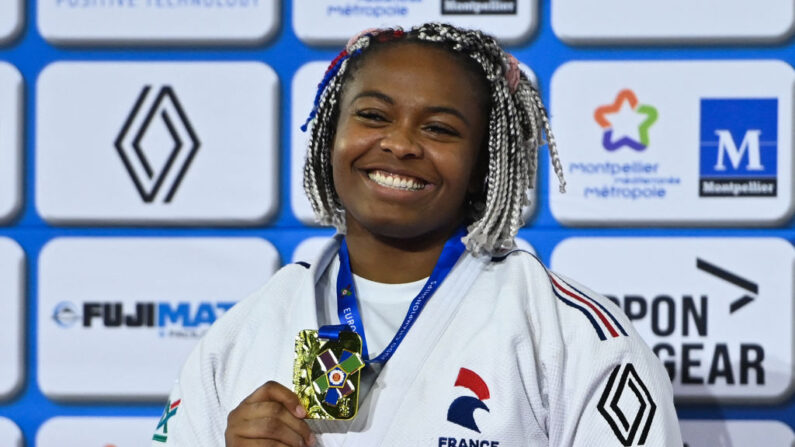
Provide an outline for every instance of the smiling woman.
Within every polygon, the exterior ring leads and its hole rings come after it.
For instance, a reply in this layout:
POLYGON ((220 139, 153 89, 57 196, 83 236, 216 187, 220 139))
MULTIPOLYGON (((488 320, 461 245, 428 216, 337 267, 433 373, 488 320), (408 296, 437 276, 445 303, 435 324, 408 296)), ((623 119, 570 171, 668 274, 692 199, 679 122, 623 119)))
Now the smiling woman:
POLYGON ((339 233, 317 258, 282 268, 260 291, 234 307, 217 322, 189 358, 169 401, 180 402, 179 412, 168 417, 168 437, 156 432, 155 445, 205 446, 404 445, 485 446, 682 446, 667 372, 612 302, 546 269, 536 258, 514 246, 529 188, 534 185, 538 151, 545 135, 562 188, 562 171, 542 102, 513 57, 503 51, 494 39, 477 31, 430 23, 405 32, 399 29, 369 30, 355 37, 331 64, 319 88, 310 120, 311 134, 303 184, 319 221, 336 226, 339 233))
MULTIPOLYGON (((466 217, 466 194, 476 194, 481 187, 483 178, 475 173, 476 162, 484 148, 487 118, 481 105, 488 93, 472 86, 480 86, 459 61, 448 53, 429 46, 410 43, 390 46, 368 57, 346 84, 341 96, 341 106, 331 153, 334 187, 345 210, 347 242, 352 251, 375 253, 373 249, 358 246, 372 244, 371 239, 382 240, 388 245, 395 238, 419 247, 435 238, 439 249, 466 217)), ((384 263, 360 262, 363 277, 381 282, 394 283, 414 281, 428 276, 439 253, 424 262, 416 262, 418 255, 397 270, 391 266, 382 273, 374 271, 384 263)))

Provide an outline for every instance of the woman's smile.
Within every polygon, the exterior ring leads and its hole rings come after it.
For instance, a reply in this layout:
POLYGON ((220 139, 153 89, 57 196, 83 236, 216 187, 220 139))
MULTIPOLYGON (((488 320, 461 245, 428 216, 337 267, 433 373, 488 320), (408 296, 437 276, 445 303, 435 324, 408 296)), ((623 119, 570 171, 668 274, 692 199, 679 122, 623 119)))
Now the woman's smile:
POLYGON ((407 191, 418 191, 424 189, 427 183, 421 179, 413 177, 401 175, 382 170, 370 170, 367 174, 371 180, 380 186, 392 189, 407 191))

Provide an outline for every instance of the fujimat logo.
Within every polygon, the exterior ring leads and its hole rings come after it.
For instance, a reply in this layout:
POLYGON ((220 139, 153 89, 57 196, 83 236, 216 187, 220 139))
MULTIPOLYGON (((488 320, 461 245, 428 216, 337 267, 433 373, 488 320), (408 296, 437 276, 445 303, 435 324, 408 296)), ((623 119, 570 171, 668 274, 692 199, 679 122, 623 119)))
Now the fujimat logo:
POLYGON ((477 432, 481 433, 474 419, 474 410, 479 409, 490 411, 483 401, 489 399, 490 395, 488 387, 483 379, 476 373, 466 368, 460 368, 456 381, 454 385, 466 388, 473 392, 478 397, 466 396, 460 396, 453 401, 448 410, 447 419, 448 421, 477 432))
POLYGON ((651 105, 640 104, 634 92, 628 88, 619 92, 612 104, 604 105, 597 108, 594 113, 595 120, 603 130, 602 146, 609 151, 614 151, 624 146, 629 147, 636 151, 643 151, 650 145, 649 129, 656 121, 658 117, 657 109, 651 105), (616 128, 619 123, 624 124, 620 130, 616 128))
POLYGON ((320 376, 312 383, 318 396, 325 393, 324 402, 329 405, 336 406, 339 399, 349 395, 355 391, 354 386, 348 379, 351 374, 353 374, 363 368, 364 364, 359 355, 344 349, 338 362, 334 353, 327 349, 318 356, 318 359, 324 374, 320 376))
POLYGON ((119 302, 85 302, 78 306, 68 300, 56 304, 51 317, 59 327, 70 328, 79 323, 83 328, 92 328, 96 325, 108 328, 158 328, 162 337, 200 337, 210 325, 235 304, 234 302, 138 302, 126 304, 119 302))
POLYGON ((610 375, 606 386, 597 405, 597 409, 607 422, 614 433, 623 446, 644 445, 646 441, 656 410, 656 405, 646 386, 642 381, 631 363, 615 367, 610 375))
POLYGON ((172 402, 168 402, 165 408, 152 439, 155 441, 164 443, 167 441, 168 433, 168 424, 170 419, 176 415, 180 404, 181 404, 181 399, 172 402))
POLYGON ((713 276, 743 289, 754 295, 745 294, 733 301, 730 305, 730 313, 733 313, 743 307, 752 302, 759 293, 759 288, 758 284, 753 282, 727 270, 697 257, 697 268, 702 271, 713 276))
POLYGON ((137 190, 144 202, 152 203, 165 185, 166 191, 162 201, 168 204, 172 200, 201 144, 180 102, 171 86, 163 86, 156 95, 150 95, 151 86, 147 85, 142 89, 115 142, 116 149, 137 190))

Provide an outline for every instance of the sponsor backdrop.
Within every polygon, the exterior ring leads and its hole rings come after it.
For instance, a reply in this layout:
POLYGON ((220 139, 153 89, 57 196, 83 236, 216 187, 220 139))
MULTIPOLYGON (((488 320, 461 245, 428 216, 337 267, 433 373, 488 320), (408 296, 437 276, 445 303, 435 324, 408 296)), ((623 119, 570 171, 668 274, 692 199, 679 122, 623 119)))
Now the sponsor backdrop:
POLYGON ((792 0, 766 0, 749 9, 746 1, 513 0, 3 0, 0 11, 0 446, 146 446, 163 412, 166 395, 187 353, 213 321, 263 283, 282 264, 310 257, 333 231, 315 226, 300 181, 306 136, 299 131, 325 67, 353 31, 374 26, 440 20, 483 29, 498 36, 532 72, 550 110, 568 183, 568 194, 560 194, 543 152, 535 204, 527 210, 527 226, 520 231, 521 243, 558 271, 608 296, 625 312, 662 361, 673 383, 687 446, 791 446, 795 438, 793 269, 795 265, 793 209, 794 6, 792 0))

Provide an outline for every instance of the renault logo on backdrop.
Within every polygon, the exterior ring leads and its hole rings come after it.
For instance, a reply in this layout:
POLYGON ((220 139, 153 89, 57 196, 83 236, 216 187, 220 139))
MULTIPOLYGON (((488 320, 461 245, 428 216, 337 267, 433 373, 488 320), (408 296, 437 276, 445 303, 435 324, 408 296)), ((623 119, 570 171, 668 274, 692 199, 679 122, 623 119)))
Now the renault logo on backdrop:
POLYGON ((151 86, 147 85, 142 89, 115 142, 116 149, 137 190, 144 202, 150 203, 157 198, 166 203, 171 202, 201 144, 172 87, 163 85, 157 93, 150 94, 151 86))
POLYGON ((259 62, 56 62, 43 69, 37 83, 36 128, 36 209, 47 223, 75 225, 160 225, 260 225, 273 216, 278 206, 278 78, 271 68, 259 62))

